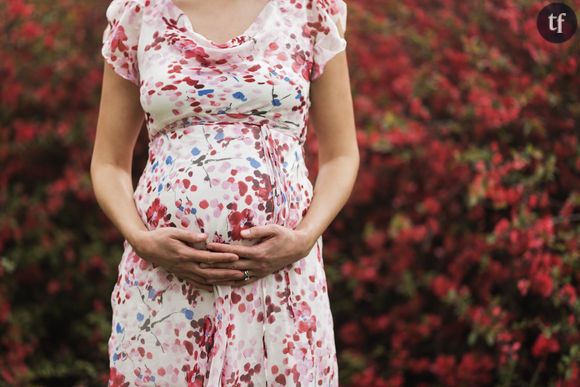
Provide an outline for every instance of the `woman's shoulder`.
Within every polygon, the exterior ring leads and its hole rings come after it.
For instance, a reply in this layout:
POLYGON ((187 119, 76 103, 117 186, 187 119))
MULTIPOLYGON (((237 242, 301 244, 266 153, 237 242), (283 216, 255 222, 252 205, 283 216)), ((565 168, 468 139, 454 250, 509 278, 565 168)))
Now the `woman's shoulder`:
POLYGON ((101 53, 106 60, 119 75, 135 84, 139 85, 139 71, 137 55, 144 11, 144 8, 151 0, 110 0, 106 12, 107 25, 103 33, 101 53))
POLYGON ((320 77, 324 71, 326 64, 338 53, 346 49, 347 43, 343 33, 346 31, 347 13, 347 6, 344 0, 299 0, 304 2, 308 15, 307 27, 303 29, 312 40, 313 57, 313 65, 310 79, 313 81, 320 77))

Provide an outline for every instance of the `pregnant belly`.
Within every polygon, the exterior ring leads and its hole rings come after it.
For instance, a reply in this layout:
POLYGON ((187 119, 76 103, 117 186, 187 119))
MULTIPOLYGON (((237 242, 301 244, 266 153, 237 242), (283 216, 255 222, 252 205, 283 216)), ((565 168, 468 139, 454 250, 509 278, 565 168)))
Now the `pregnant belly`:
MULTIPOLYGON (((209 240, 230 243, 241 240, 240 231, 253 226, 274 223, 292 226, 296 224, 309 200, 309 194, 303 192, 307 184, 296 179, 300 176, 288 174, 288 162, 284 150, 289 148, 289 144, 273 138, 270 132, 257 125, 197 125, 158 134, 149 144, 149 158, 134 194, 135 202, 140 216, 149 229, 161 227, 177 227, 206 233, 209 240)), ((292 140, 287 135, 282 140, 292 140)))

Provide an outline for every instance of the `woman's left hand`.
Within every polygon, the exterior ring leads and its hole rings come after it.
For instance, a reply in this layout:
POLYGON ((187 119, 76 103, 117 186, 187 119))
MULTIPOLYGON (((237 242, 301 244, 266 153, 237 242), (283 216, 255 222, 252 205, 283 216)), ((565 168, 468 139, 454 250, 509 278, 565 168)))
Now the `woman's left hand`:
POLYGON ((250 276, 250 280, 228 281, 213 281, 212 283, 218 285, 230 285, 235 287, 244 286, 272 273, 308 255, 316 241, 304 231, 291 229, 275 224, 253 227, 241 231, 241 236, 245 239, 262 239, 257 243, 250 246, 207 242, 206 248, 212 251, 238 254, 240 259, 234 262, 209 264, 201 263, 201 267, 237 269, 241 271, 248 270, 250 276))

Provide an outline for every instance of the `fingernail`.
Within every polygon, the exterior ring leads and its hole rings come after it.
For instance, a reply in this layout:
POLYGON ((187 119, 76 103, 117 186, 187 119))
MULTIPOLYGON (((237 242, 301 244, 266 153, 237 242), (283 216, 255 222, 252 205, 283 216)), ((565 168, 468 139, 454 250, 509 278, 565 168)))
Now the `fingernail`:
POLYGON ((251 233, 249 231, 245 229, 246 230, 243 230, 239 233, 243 236, 247 236, 251 233))

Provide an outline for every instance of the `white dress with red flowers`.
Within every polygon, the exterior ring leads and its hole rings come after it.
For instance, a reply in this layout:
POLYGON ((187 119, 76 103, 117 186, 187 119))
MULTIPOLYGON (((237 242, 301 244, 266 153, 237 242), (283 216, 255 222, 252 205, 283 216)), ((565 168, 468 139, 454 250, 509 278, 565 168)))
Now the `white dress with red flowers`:
MULTIPOLYGON (((176 227, 207 234, 209 240, 235 244, 241 243, 240 230, 253 226, 274 223, 293 228, 300 222, 311 202, 313 191, 304 162, 303 151, 309 106, 310 82, 318 78, 331 58, 346 47, 346 40, 339 35, 338 23, 345 29, 347 9, 343 0, 269 0, 244 33, 220 45, 195 31, 186 14, 171 0, 112 0, 106 12, 108 23, 103 35, 102 54, 118 75, 138 85, 149 137, 149 157, 133 196, 141 218, 148 228, 176 227)), ((214 293, 198 288, 137 256, 130 244, 126 241, 111 299, 113 313, 112 332, 109 340, 110 370, 109 386, 338 386, 338 375, 333 326, 322 255, 322 238, 304 258, 268 276, 241 287, 214 285, 214 293)))

